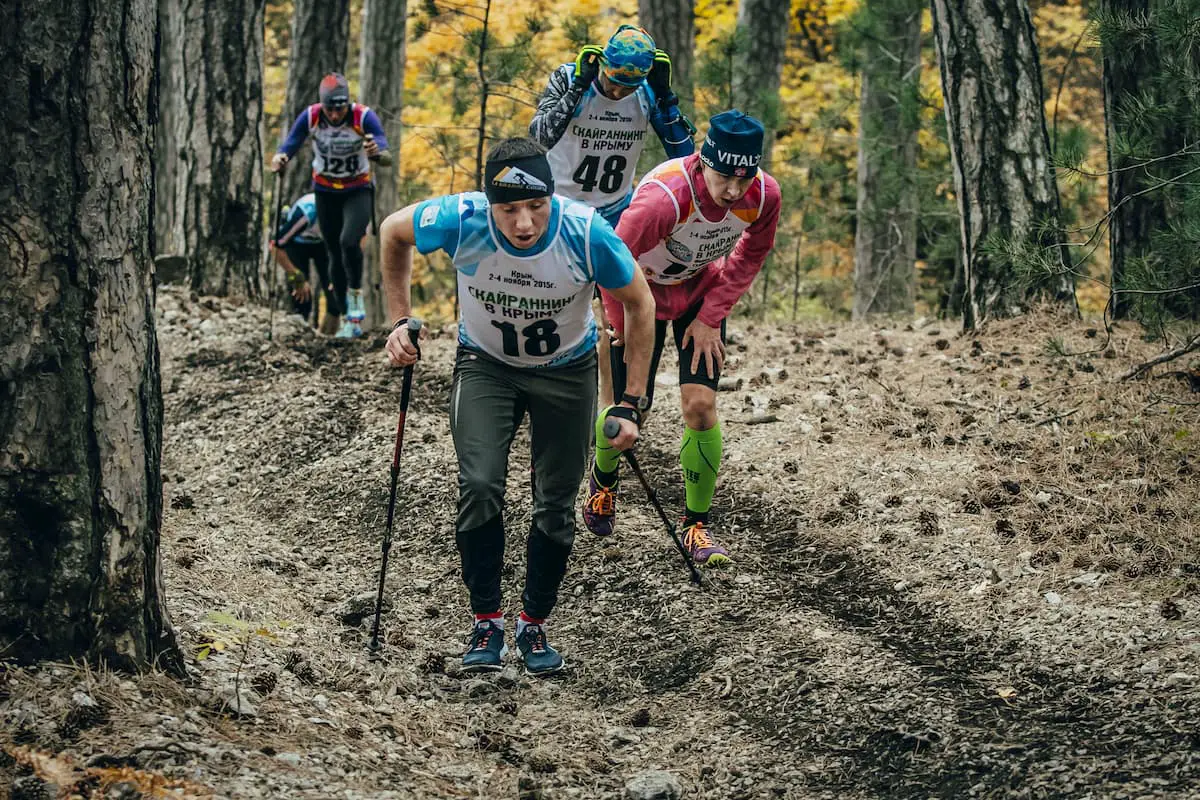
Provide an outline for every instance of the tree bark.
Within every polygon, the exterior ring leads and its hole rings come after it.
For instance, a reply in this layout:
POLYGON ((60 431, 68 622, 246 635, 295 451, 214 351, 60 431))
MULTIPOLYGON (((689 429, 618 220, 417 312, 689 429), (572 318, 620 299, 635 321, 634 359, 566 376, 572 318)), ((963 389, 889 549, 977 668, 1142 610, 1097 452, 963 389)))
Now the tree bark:
MULTIPOLYGON (((401 121, 406 44, 407 0, 365 0, 360 65, 362 96, 376 111, 382 122, 393 158, 392 166, 377 169, 375 173, 376 189, 375 201, 377 218, 381 220, 399 207, 400 148, 402 131, 401 121)), ((367 256, 363 283, 367 326, 374 328, 388 322, 381 284, 379 238, 375 236, 367 256)))
POLYGON ((964 328, 972 330, 990 318, 1019 314, 1034 295, 1044 294, 1063 302, 1074 302, 1073 282, 1065 273, 1058 196, 1049 159, 1050 152, 1043 107, 1043 89, 1037 45, 1026 0, 933 0, 932 9, 951 155, 961 223, 965 295, 963 299, 964 328), (1017 267, 1037 261, 1042 265, 1026 271, 1040 273, 1041 279, 1021 278, 1017 267))
MULTIPOLYGON (((283 137, 302 110, 318 100, 318 89, 321 78, 330 71, 345 73, 348 58, 350 10, 349 0, 294 0, 288 60, 288 76, 284 115, 283 137)), ((295 156, 282 178, 284 203, 290 203, 311 189, 311 140, 295 156)))
POLYGON ((689 109, 694 105, 693 84, 693 66, 695 39, 694 0, 638 0, 638 16, 640 23, 652 36, 658 48, 668 52, 672 62, 672 88, 689 109))
POLYGON ((261 296, 265 287, 261 264, 262 228, 262 96, 263 16, 265 0, 182 0, 178 47, 182 59, 180 111, 176 129, 180 158, 175 186, 176 223, 174 240, 184 247, 192 289, 207 294, 261 296))
POLYGON ((155 0, 78 0, 70 4, 46 5, 36 14, 11 14, 0 38, 0 57, 7 68, 0 96, 6 108, 19 109, 0 168, 0 404, 0 654, 25 660, 89 658, 127 669, 158 662, 179 669, 182 663, 164 607, 160 564, 162 403, 155 329, 151 218, 154 205, 154 58, 158 16, 155 0))
POLYGON ((763 122, 766 134, 764 138, 762 166, 769 171, 770 156, 776 128, 779 122, 780 86, 789 28, 790 0, 739 0, 737 24, 742 40, 736 57, 733 91, 736 107, 763 122))
POLYGON ((154 216, 155 254, 179 254, 182 248, 175 240, 176 223, 175 192, 179 159, 176 129, 182 90, 181 82, 182 56, 176 37, 179 28, 180 0, 158 0, 159 29, 156 62, 156 76, 158 84, 158 122, 155 133, 155 165, 156 183, 154 216))
POLYGON ((915 268, 918 206, 917 175, 918 133, 920 125, 920 32, 923 3, 919 0, 869 0, 862 21, 865 31, 862 59, 859 139, 853 319, 879 313, 913 312, 915 305, 915 268))

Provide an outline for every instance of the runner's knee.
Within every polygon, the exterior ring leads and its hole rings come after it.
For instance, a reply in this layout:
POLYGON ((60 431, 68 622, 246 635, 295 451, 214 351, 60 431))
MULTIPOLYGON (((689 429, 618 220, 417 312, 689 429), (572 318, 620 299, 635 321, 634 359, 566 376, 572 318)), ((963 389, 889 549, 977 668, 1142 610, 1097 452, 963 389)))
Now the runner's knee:
POLYGON ((714 426, 717 421, 716 408, 716 393, 707 387, 697 384, 684 384, 681 388, 681 408, 685 423, 690 428, 694 430, 706 430, 714 426))

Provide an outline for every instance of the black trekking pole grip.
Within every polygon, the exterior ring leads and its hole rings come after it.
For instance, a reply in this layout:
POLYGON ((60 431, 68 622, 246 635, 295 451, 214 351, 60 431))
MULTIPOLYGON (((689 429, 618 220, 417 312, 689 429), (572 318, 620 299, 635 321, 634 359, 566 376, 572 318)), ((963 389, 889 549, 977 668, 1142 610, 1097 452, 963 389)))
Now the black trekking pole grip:
MULTIPOLYGON (((636 456, 632 450, 625 450, 624 454, 626 458, 663 523, 666 527, 676 547, 689 571, 692 582, 698 586, 702 584, 701 576, 695 564, 687 552, 678 536, 677 530, 665 512, 655 492, 642 470, 636 456)), ((610 440, 620 434, 620 425, 617 419, 608 416, 602 428, 603 435, 610 440)))
MULTIPOLYGON (((391 547, 400 458, 402 451, 406 418, 410 400, 414 365, 409 365, 404 368, 401 396, 401 406, 398 418, 392 464, 390 470, 390 490, 384 538, 382 544, 381 562, 375 610, 371 636, 368 648, 373 653, 380 649, 379 637, 383 595, 385 586, 388 559, 391 547)), ((409 318, 406 328, 414 347, 417 345, 422 323, 419 319, 409 318)))

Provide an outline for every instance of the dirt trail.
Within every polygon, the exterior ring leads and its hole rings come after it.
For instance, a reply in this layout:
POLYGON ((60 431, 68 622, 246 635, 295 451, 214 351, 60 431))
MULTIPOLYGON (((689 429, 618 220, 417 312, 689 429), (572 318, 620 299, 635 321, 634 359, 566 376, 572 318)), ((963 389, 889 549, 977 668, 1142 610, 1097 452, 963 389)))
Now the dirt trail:
MULTIPOLYGON (((268 347, 263 312, 167 291, 159 298, 166 412, 164 557, 171 610, 189 653, 210 646, 189 687, 153 675, 137 679, 60 667, 10 672, 1 708, 15 743, 84 760, 98 755, 235 797, 427 797, 616 798, 639 772, 665 769, 694 798, 1013 797, 1183 798, 1200 786, 1200 537, 1196 522, 1198 416, 1183 384, 1166 379, 1125 386, 1112 379, 1152 350, 1131 331, 1118 331, 1107 356, 1046 356, 1044 341, 1058 335, 1075 351, 1098 345, 1082 324, 1049 317, 1025 318, 969 339, 936 324, 881 330, 858 326, 735 326, 729 375, 745 382, 719 398, 727 441, 714 522, 738 563, 695 590, 631 474, 623 482, 618 535, 602 541, 581 530, 551 634, 571 666, 561 679, 534 682, 511 669, 492 677, 461 676, 456 665, 468 619, 453 540, 455 465, 446 419, 453 337, 443 334, 427 342, 409 418, 381 662, 366 658, 367 627, 338 620, 348 599, 375 589, 400 375, 384 366, 380 340, 347 343, 320 339, 286 319, 268 347), (81 726, 70 696, 78 688, 104 708, 103 719, 81 726), (230 714, 235 674, 251 709, 230 714)), ((640 453, 671 509, 683 502, 674 454, 680 427, 668 360, 640 453)), ((504 590, 510 614, 519 598, 529 507, 528 442, 523 434, 513 445, 504 590)))

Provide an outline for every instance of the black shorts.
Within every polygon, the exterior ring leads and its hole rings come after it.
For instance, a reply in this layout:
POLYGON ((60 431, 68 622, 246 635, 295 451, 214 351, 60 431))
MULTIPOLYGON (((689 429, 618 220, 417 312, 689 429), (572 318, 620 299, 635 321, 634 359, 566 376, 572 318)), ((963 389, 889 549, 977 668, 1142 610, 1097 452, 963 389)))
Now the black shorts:
MULTIPOLYGON (((696 319, 701 307, 698 303, 674 321, 655 320, 655 340, 645 392, 652 402, 656 373, 665 344, 667 326, 672 325, 679 364, 679 382, 681 386, 685 384, 700 384, 717 391, 721 369, 715 368, 715 374, 709 375, 705 359, 699 360, 698 371, 692 371, 691 365, 695 350, 694 341, 684 348, 682 344, 684 335, 689 325, 696 319)), ((624 362, 625 346, 610 347, 610 363, 612 374, 614 400, 618 403, 625 392, 626 380, 626 366, 624 362)), ((720 327, 721 342, 725 343, 726 331, 726 321, 722 320, 720 327)))

